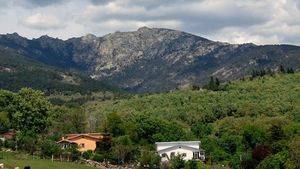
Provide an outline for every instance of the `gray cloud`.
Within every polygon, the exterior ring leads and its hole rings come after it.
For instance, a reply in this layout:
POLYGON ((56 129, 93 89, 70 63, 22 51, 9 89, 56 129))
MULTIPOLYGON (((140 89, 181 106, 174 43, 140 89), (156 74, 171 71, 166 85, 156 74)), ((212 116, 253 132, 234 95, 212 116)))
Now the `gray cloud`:
POLYGON ((34 37, 46 34, 66 39, 72 36, 81 36, 87 33, 92 33, 101 36, 109 32, 122 31, 130 31, 142 26, 159 27, 164 27, 183 30, 215 40, 226 41, 234 43, 251 42, 262 44, 267 43, 291 43, 300 45, 299 39, 300 29, 300 0, 280 0, 276 1, 270 0, 218 0, 216 1, 208 0, 108 0, 14 0, 10 1, 0 0, 0 12, 4 13, 6 17, 0 15, 0 23, 5 26, 0 27, 0 33, 6 33, 13 30, 30 37, 34 37))
POLYGON ((28 2, 34 5, 39 6, 46 6, 54 4, 61 3, 64 1, 62 0, 27 0, 28 2))
POLYGON ((71 1, 69 0, 10 0, 13 5, 15 6, 19 6, 31 9, 34 8, 41 7, 45 7, 53 5, 60 5, 66 2, 71 1))
POLYGON ((97 5, 102 4, 107 4, 108 2, 112 2, 112 0, 90 0, 92 3, 97 5))

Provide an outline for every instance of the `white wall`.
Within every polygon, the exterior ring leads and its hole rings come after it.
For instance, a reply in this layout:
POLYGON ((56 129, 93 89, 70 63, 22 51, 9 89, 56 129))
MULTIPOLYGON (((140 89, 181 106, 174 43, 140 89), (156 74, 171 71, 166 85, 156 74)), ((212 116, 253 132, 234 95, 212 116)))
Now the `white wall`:
MULTIPOLYGON (((194 159, 193 158, 193 151, 182 148, 177 148, 179 149, 175 149, 165 152, 159 154, 161 157, 163 153, 166 153, 169 158, 171 158, 171 153, 174 152, 175 152, 175 155, 186 153, 186 155, 183 159, 187 161, 188 160, 194 159)), ((161 159, 164 160, 168 160, 166 159, 161 159)))

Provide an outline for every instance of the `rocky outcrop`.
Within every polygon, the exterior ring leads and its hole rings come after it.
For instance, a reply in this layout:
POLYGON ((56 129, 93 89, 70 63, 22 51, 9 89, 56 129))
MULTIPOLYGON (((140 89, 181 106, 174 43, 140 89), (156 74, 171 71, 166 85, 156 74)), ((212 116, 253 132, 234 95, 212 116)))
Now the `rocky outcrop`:
POLYGON ((69 39, 65 41, 47 36, 43 36, 37 39, 30 40, 22 37, 16 34, 0 35, 0 45, 12 48, 29 57, 60 68, 73 69, 80 70, 95 79, 104 80, 109 83, 134 92, 155 92, 166 91, 183 86, 192 85, 201 85, 207 82, 210 76, 214 76, 224 81, 235 79, 248 74, 254 69, 275 69, 280 65, 296 69, 300 69, 300 47, 288 45, 271 45, 259 46, 252 44, 231 44, 212 41, 204 38, 180 31, 167 29, 142 27, 136 31, 128 32, 117 32, 106 35, 102 37, 97 37, 91 34, 82 37, 69 39))

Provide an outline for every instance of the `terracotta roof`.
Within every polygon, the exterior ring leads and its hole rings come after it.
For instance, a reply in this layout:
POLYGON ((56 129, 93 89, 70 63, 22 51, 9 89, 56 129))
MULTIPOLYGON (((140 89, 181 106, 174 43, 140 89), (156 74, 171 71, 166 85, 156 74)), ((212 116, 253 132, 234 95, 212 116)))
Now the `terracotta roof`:
POLYGON ((56 143, 60 143, 65 142, 72 144, 77 144, 74 142, 69 140, 63 139, 65 140, 61 140, 56 143))
POLYGON ((16 133, 15 130, 11 130, 13 129, 10 130, 5 132, 0 135, 6 139, 12 139, 16 133))
POLYGON ((79 134, 68 134, 67 133, 66 138, 62 137, 61 141, 64 140, 68 140, 72 142, 72 140, 75 140, 79 138, 84 138, 91 139, 97 141, 101 140, 105 134, 101 133, 83 133, 79 134))
POLYGON ((84 134, 80 134, 82 135, 79 135, 67 138, 69 140, 75 140, 79 138, 87 138, 92 139, 97 141, 101 139, 100 137, 96 137, 84 134))

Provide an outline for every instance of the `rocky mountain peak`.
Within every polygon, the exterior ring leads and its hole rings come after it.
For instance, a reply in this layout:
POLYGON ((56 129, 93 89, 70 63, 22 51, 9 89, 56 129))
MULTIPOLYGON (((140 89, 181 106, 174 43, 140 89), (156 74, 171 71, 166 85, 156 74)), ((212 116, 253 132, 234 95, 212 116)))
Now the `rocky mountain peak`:
POLYGON ((97 36, 96 36, 93 34, 87 34, 84 36, 80 38, 84 41, 92 41, 97 40, 97 36))
POLYGON ((147 31, 152 30, 151 28, 145 26, 138 28, 137 32, 138 31, 139 32, 143 32, 147 31))

